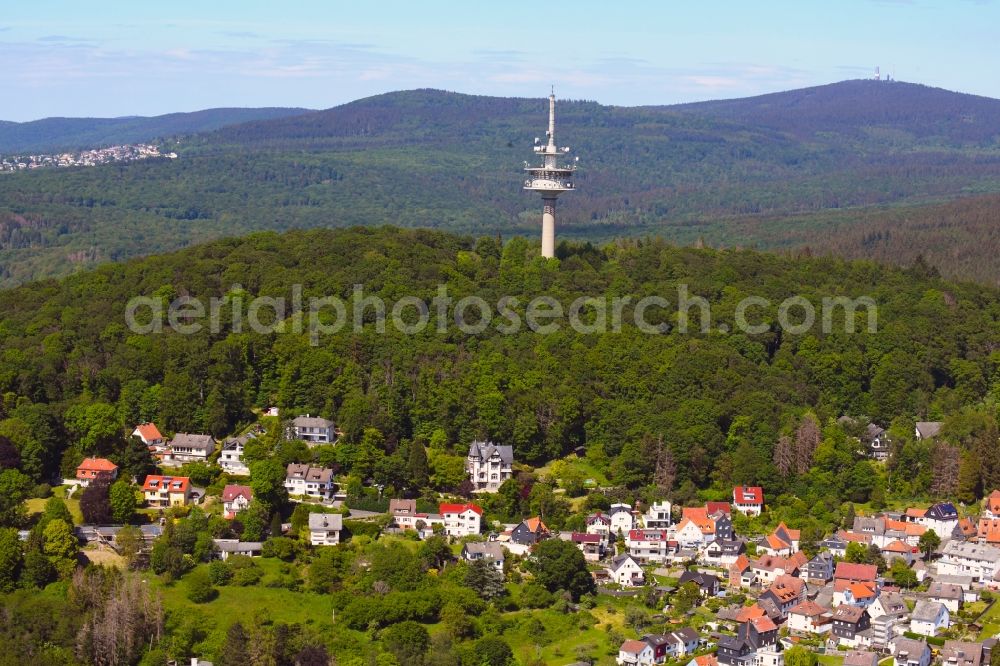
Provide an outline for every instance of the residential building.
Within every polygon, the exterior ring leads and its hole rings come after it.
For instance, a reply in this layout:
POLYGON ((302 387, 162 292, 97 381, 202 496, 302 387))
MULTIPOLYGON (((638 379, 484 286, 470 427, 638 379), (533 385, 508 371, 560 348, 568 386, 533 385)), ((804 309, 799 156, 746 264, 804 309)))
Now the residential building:
POLYGON ((232 519, 240 512, 246 509, 253 497, 253 491, 249 486, 243 485, 230 484, 225 486, 222 493, 223 507, 223 516, 227 519, 232 519))
POLYGON ((805 600, 788 609, 786 625, 790 631, 808 634, 821 634, 829 632, 831 628, 832 618, 831 613, 825 608, 810 600, 805 600))
POLYGON ((751 561, 745 554, 741 554, 737 558, 729 567, 729 586, 735 588, 747 588, 754 584, 756 578, 751 561))
POLYGON ((117 478, 118 471, 118 467, 108 459, 93 457, 89 457, 84 459, 76 469, 76 478, 80 486, 89 486, 91 482, 100 481, 111 483, 117 478))
POLYGON ((510 539, 513 543, 524 546, 531 546, 551 536, 551 533, 540 517, 535 517, 524 520, 511 531, 510 539))
POLYGON ((691 654, 697 650, 701 639, 697 631, 690 627, 687 627, 662 635, 644 635, 643 640, 649 639, 654 645, 654 649, 663 645, 663 660, 679 658, 691 654))
POLYGON ((207 462, 210 455, 214 452, 216 444, 213 438, 209 435, 185 433, 178 433, 167 444, 161 456, 161 466, 176 466, 193 462, 207 462))
POLYGON ((232 555, 242 555, 250 557, 257 557, 261 556, 263 547, 263 542, 244 542, 237 539, 212 539, 218 558, 225 561, 232 555))
POLYGON ((314 445, 329 444, 335 443, 337 439, 336 431, 334 422, 320 417, 315 417, 308 414, 301 416, 297 416, 289 423, 287 435, 290 439, 298 439, 314 445))
POLYGON ((908 608, 902 596, 899 592, 889 591, 883 590, 875 600, 868 607, 869 614, 873 619, 885 615, 898 615, 908 613, 908 608))
POLYGON ((620 647, 618 657, 616 661, 619 666, 652 666, 655 662, 653 647, 647 642, 640 640, 626 640, 620 647))
POLYGON ((143 485, 144 499, 149 506, 163 508, 174 506, 185 506, 191 498, 191 489, 189 477, 177 477, 157 475, 147 475, 143 485))
POLYGON ((978 642, 971 642, 952 640, 947 640, 940 652, 942 662, 943 666, 980 666, 984 663, 983 652, 983 644, 978 642))
POLYGON ((310 543, 315 546, 336 545, 340 542, 340 534, 343 527, 342 515, 337 513, 310 513, 308 523, 310 538, 310 543))
POLYGON ((817 548, 827 550, 832 556, 843 558, 846 554, 846 549, 849 542, 839 533, 835 533, 817 544, 817 548))
POLYGON ((476 504, 467 503, 463 504, 440 504, 439 512, 443 519, 445 534, 451 537, 461 537, 479 534, 481 530, 481 521, 483 509, 476 504))
POLYGON ((963 602, 964 595, 964 591, 961 586, 956 584, 937 581, 933 581, 930 585, 925 595, 927 599, 943 604, 950 612, 954 613, 958 612, 963 602))
POLYGON ((785 574, 778 576, 768 589, 761 593, 758 598, 758 603, 766 608, 765 601, 773 604, 775 619, 784 620, 791 608, 797 605, 804 597, 805 582, 799 578, 785 574))
POLYGON ((464 560, 471 562, 478 560, 485 560, 492 564, 496 569, 502 571, 503 569, 505 557, 505 551, 502 545, 497 542, 494 541, 490 542, 468 542, 463 545, 461 555, 464 560))
POLYGON ((665 562, 672 549, 668 529, 635 529, 628 532, 625 543, 627 552, 641 563, 658 563, 665 562))
POLYGON ((162 435, 154 423, 149 422, 147 423, 139 424, 132 433, 132 436, 139 438, 142 443, 151 449, 159 449, 163 447, 164 439, 162 435))
POLYGON ((616 538, 620 535, 624 536, 635 527, 635 520, 632 511, 631 505, 627 504, 618 503, 611 505, 608 514, 611 522, 610 527, 610 535, 616 538))
POLYGON ((868 448, 869 454, 872 458, 878 461, 884 461, 888 459, 891 451, 891 442, 885 429, 871 422, 866 428, 863 439, 868 448))
POLYGON ((984 499, 983 506, 982 517, 988 519, 1000 519, 1000 490, 995 489, 984 499))
POLYGON ((718 660, 715 654, 707 654, 696 657, 683 666, 718 666, 718 660))
POLYGON ((950 627, 950 613, 943 603, 927 600, 918 600, 911 615, 910 624, 910 632, 927 636, 934 636, 940 631, 950 627))
POLYGON ((591 562, 599 561, 603 554, 603 548, 601 536, 597 534, 592 534, 573 532, 571 535, 571 540, 583 553, 586 561, 591 562))
POLYGON ((788 557, 799 550, 800 531, 790 529, 782 521, 777 527, 770 535, 766 536, 760 546, 762 551, 769 554, 784 557, 788 557))
POLYGON ((742 513, 749 516, 759 516, 763 510, 764 504, 764 498, 763 489, 758 486, 736 486, 733 491, 733 507, 742 513))
POLYGON ((729 666, 757 666, 754 660, 756 654, 776 645, 778 630, 777 626, 768 616, 760 616, 740 624, 736 636, 723 635, 718 641, 717 658, 719 663, 729 666))
POLYGON ((745 551, 745 541, 741 539, 729 540, 721 540, 717 539, 705 546, 703 553, 704 563, 713 565, 727 567, 736 561, 739 556, 745 551))
POLYGON ((606 569, 609 576, 612 581, 624 587, 628 587, 640 585, 644 584, 644 571, 638 562, 628 554, 623 554, 612 559, 610 564, 606 569))
POLYGON ((250 472, 249 468, 244 459, 244 454, 245 448, 248 442, 255 437, 251 432, 238 437, 227 440, 222 447, 218 461, 219 465, 227 474, 241 476, 249 476, 250 472))
POLYGON ((865 609, 858 606, 844 604, 839 606, 833 611, 831 634, 838 640, 840 644, 854 647, 865 644, 865 637, 863 633, 870 628, 870 617, 865 609))
POLYGON ((685 570, 681 575, 678 582, 679 586, 691 582, 697 586, 702 597, 708 598, 716 596, 719 588, 719 579, 714 575, 707 573, 689 570, 685 570))
POLYGON ((672 518, 672 505, 668 500, 661 502, 654 502, 647 508, 646 512, 643 516, 643 526, 648 529, 667 529, 671 527, 673 523, 672 518))
POLYGON ((901 559, 909 567, 917 557, 914 551, 918 548, 899 540, 895 540, 881 548, 881 552, 888 565, 891 566, 892 561, 896 559, 901 559))
POLYGON ((879 659, 879 655, 873 652, 858 650, 851 650, 843 658, 842 666, 877 666, 879 659))
POLYGON ((474 441, 470 446, 466 461, 466 471, 476 492, 496 492, 505 480, 513 478, 513 451, 511 445, 496 445, 491 442, 474 441))
POLYGON ((589 534, 595 534, 601 537, 603 543, 606 548, 611 540, 610 538, 611 522, 610 517, 598 510, 597 512, 588 516, 586 520, 586 532, 589 534))
POLYGON ((884 649, 888 647, 896 636, 905 632, 908 628, 908 623, 906 620, 906 612, 898 613, 883 614, 872 618, 871 623, 871 646, 878 649, 884 649))
POLYGON ((839 586, 835 585, 833 600, 835 604, 848 604, 866 608, 872 604, 876 599, 878 593, 876 583, 870 582, 865 582, 861 583, 850 583, 846 585, 839 586))
POLYGON ((927 643, 923 640, 912 639, 904 637, 896 637, 892 642, 890 646, 894 661, 894 666, 929 666, 931 662, 931 652, 927 643))
POLYGON ((833 578, 834 568, 834 556, 829 552, 824 551, 819 553, 811 560, 807 563, 805 571, 805 577, 808 582, 816 584, 824 584, 833 578))
POLYGON ((983 582, 992 581, 1000 568, 1000 548, 988 545, 951 540, 945 545, 942 552, 942 556, 937 563, 937 570, 939 574, 971 576, 975 582, 983 582))
POLYGON ((332 498, 334 493, 333 470, 328 468, 313 467, 306 464, 292 463, 286 467, 286 479, 284 485, 290 495, 327 499, 332 498))
POLYGON ((915 436, 919 439, 924 440, 936 438, 941 430, 943 423, 941 422, 917 422, 915 425, 915 436))
POLYGON ((877 579, 877 567, 874 565, 849 563, 844 561, 836 563, 834 577, 835 583, 839 582, 844 583, 861 583, 866 582, 875 583, 877 579))

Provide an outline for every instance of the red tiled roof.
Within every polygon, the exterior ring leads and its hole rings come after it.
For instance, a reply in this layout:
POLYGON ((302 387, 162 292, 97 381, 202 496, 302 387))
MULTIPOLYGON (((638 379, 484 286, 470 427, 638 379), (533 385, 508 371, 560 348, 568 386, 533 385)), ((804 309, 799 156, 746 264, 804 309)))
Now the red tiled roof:
POLYGON ((995 515, 1000 513, 1000 490, 993 490, 986 499, 987 508, 995 515))
POLYGON ((159 491, 163 490, 163 482, 169 482, 168 492, 186 492, 190 486, 190 481, 188 477, 176 477, 157 475, 148 475, 145 480, 143 487, 143 491, 159 491))
POLYGON ((635 529, 629 531, 628 538, 633 541, 667 541, 668 531, 663 529, 635 529))
POLYGON ((825 608, 810 600, 806 600, 801 602, 788 611, 789 615, 793 613, 809 617, 819 616, 827 612, 825 608))
POLYGON ((914 518, 920 518, 924 517, 926 513, 926 509, 911 507, 906 510, 905 515, 914 518))
POLYGON ((465 512, 470 509, 481 517, 483 513, 483 509, 477 505, 472 503, 467 503, 463 504, 439 504, 439 513, 443 514, 448 513, 456 513, 460 514, 465 512))
POLYGON ((633 640, 626 640, 620 647, 620 652, 624 652, 632 654, 639 654, 648 647, 647 643, 640 640, 633 640))
POLYGON ((846 579, 854 581, 875 581, 877 576, 877 567, 874 565, 849 563, 850 562, 838 562, 836 566, 835 575, 835 579, 846 579))
POLYGON ((899 553, 912 553, 912 547, 898 540, 895 540, 884 547, 883 550, 884 551, 899 553))
POLYGON ((770 618, 765 615, 765 616, 753 618, 750 622, 752 623, 759 632, 764 632, 777 630, 777 625, 770 618))
POLYGON ((717 502, 707 502, 705 507, 708 514, 710 515, 720 511, 728 515, 731 515, 731 506, 729 502, 715 501, 717 502))
POLYGON ((756 486, 736 486, 733 491, 734 503, 739 504, 763 504, 763 491, 762 487, 756 486))
POLYGON ((600 543, 601 539, 601 536, 597 534, 579 533, 574 531, 571 538, 573 542, 580 543, 600 543))
POLYGON ((251 500, 253 496, 253 491, 249 486, 243 485, 232 484, 224 486, 222 497, 223 501, 227 502, 231 501, 237 497, 242 496, 248 500, 251 500))
POLYGON ((866 583, 854 583, 849 586, 849 589, 853 597, 857 600, 875 597, 875 590, 873 585, 866 583))
POLYGON ((102 458, 90 457, 81 462, 77 469, 79 471, 107 472, 109 473, 117 470, 117 466, 109 460, 102 458))
POLYGON ((156 425, 151 422, 138 425, 136 429, 145 441, 152 441, 164 438, 156 426, 156 425))
POLYGON ((541 532, 547 532, 549 531, 546 525, 542 521, 540 517, 535 517, 524 520, 524 522, 529 529, 532 533, 541 532))
POLYGON ((741 623, 753 620, 753 619, 765 616, 765 612, 757 603, 750 606, 741 608, 737 613, 736 618, 737 623, 741 623))
POLYGON ((716 654, 707 654, 696 657, 694 660, 698 666, 718 666, 718 662, 716 654))
POLYGON ((747 569, 750 565, 750 561, 746 554, 740 554, 733 564, 729 567, 732 569, 741 572, 747 569))

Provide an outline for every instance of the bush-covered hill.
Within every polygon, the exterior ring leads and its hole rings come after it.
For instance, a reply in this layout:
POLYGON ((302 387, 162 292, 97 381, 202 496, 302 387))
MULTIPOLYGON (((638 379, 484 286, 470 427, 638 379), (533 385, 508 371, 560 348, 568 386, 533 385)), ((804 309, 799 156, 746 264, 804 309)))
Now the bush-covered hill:
MULTIPOLYGON (((0 178, 0 282, 12 285, 34 277, 65 274, 93 263, 170 250, 213 238, 256 230, 389 224, 476 233, 535 233, 540 202, 521 190, 520 164, 531 157, 530 142, 545 129, 546 104, 541 100, 480 97, 430 90, 416 90, 377 96, 324 111, 243 124, 183 139, 178 159, 70 171, 42 170, 0 178)), ((854 209, 886 204, 905 205, 1000 190, 1000 102, 903 83, 856 81, 748 100, 679 107, 609 107, 590 102, 559 102, 558 138, 581 156, 578 190, 560 201, 560 235, 595 240, 654 233, 688 243, 705 227, 723 225, 722 242, 784 248, 799 233, 798 217, 839 210, 850 223, 854 209), (780 220, 774 234, 756 235, 748 231, 760 218, 780 220)), ((971 249, 978 271, 953 270, 948 275, 993 280, 1000 272, 995 245, 977 242, 971 249)))
MULTIPOLYGON (((670 484, 681 498, 710 487, 724 495, 732 483, 763 483, 773 495, 792 490, 804 502, 868 501, 874 492, 909 497, 956 492, 957 478, 935 477, 934 455, 969 456, 966 496, 1000 485, 996 423, 1000 381, 1000 294, 989 287, 943 282, 919 262, 906 271, 864 262, 671 247, 659 240, 560 246, 561 263, 541 260, 525 240, 460 237, 427 230, 357 229, 258 234, 194 247, 174 254, 113 264, 61 280, 29 284, 0 294, 0 432, 16 442, 25 469, 39 481, 86 453, 110 453, 135 422, 153 418, 163 431, 205 431, 221 437, 249 419, 253 408, 277 404, 285 413, 318 413, 338 420, 349 453, 365 428, 374 427, 385 437, 385 451, 365 451, 364 471, 399 487, 402 470, 376 462, 404 440, 445 443, 457 454, 475 437, 513 444, 518 461, 540 464, 583 446, 614 483, 636 488, 652 482, 656 442, 662 438, 677 468, 670 484), (519 317, 530 298, 545 293, 568 305, 579 296, 666 296, 672 308, 650 310, 650 321, 679 324, 674 308, 680 285, 711 303, 711 332, 647 334, 634 326, 629 305, 621 332, 577 333, 563 325, 557 332, 500 334, 493 323, 477 336, 429 326, 415 335, 402 335, 391 324, 379 334, 368 309, 365 329, 320 336, 317 347, 290 323, 284 332, 133 333, 125 326, 125 303, 135 295, 217 297, 239 285, 239 294, 292 297, 295 284, 303 285, 303 299, 324 294, 347 298, 356 284, 390 303, 410 294, 430 302, 442 283, 453 299, 476 294, 494 305, 501 296, 517 296, 519 317), (895 459, 908 473, 887 478, 835 432, 796 472, 782 462, 782 437, 791 437, 812 414, 824 426, 843 414, 868 416, 894 429, 900 448, 895 459), (824 335, 817 327, 795 334, 774 325, 778 304, 797 294, 818 305, 825 296, 870 296, 878 305, 878 331, 845 333, 841 314, 834 316, 835 331, 824 335), (913 419, 948 421, 946 432, 958 449, 943 452, 911 439, 913 419), (765 297, 772 305, 751 310, 750 320, 769 324, 763 333, 735 333, 734 308, 748 295, 765 297)), ((363 465, 345 453, 344 466, 363 465)))

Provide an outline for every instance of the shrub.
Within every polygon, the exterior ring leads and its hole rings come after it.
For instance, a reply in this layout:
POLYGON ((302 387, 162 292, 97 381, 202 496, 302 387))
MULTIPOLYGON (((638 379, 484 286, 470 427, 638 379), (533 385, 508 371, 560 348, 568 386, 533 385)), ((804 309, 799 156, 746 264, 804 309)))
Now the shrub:
POLYGON ((186 592, 187 599, 194 603, 205 603, 215 598, 218 593, 213 585, 208 572, 204 568, 200 568, 193 571, 185 578, 186 592))
POLYGON ((50 485, 46 483, 42 483, 33 487, 31 494, 33 498, 48 499, 52 494, 52 489, 50 485))
POLYGON ((234 575, 225 561, 217 560, 210 563, 208 569, 209 578, 213 584, 223 586, 229 584, 234 575))

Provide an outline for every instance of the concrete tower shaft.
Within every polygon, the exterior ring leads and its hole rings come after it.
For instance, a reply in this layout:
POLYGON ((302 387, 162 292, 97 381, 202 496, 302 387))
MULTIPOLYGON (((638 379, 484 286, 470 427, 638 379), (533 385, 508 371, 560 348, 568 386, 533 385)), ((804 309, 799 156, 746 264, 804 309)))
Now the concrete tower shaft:
POLYGON ((570 150, 568 147, 558 148, 555 139, 555 98, 554 93, 549 98, 549 120, 547 134, 547 141, 543 144, 536 138, 534 152, 542 157, 542 165, 537 167, 530 166, 525 162, 526 179, 524 183, 524 189, 541 193, 543 201, 542 232, 542 257, 554 258, 555 236, 555 215, 556 201, 559 194, 574 189, 572 177, 577 167, 573 164, 567 165, 559 165, 559 156, 567 156, 570 150))

